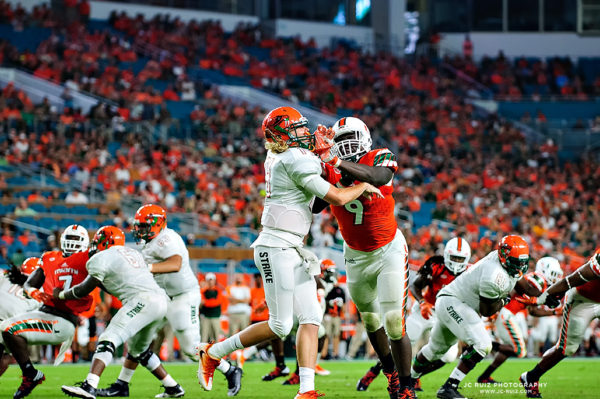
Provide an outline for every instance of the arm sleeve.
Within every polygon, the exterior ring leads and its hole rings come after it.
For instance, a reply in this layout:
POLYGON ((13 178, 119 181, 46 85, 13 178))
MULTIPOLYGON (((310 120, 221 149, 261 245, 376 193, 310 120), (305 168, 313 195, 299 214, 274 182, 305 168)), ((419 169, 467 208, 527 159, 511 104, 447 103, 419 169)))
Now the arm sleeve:
POLYGON ((106 268, 101 256, 94 256, 87 262, 86 267, 88 271, 88 274, 103 283, 106 273, 106 268))
POLYGON ((492 278, 484 278, 480 285, 479 290, 479 295, 486 298, 491 299, 498 299, 502 298, 506 296, 506 288, 509 284, 508 278, 501 274, 496 274, 493 276, 489 276, 492 278))
POLYGON ((159 251, 158 251, 160 255, 159 258, 166 259, 172 257, 170 256, 178 255, 183 258, 184 256, 183 252, 187 250, 184 243, 182 238, 176 233, 172 233, 160 238, 160 240, 157 244, 159 251))
POLYGON ((297 186, 305 189, 317 197, 322 198, 326 195, 330 188, 331 184, 321 177, 321 172, 322 170, 320 162, 317 158, 312 159, 310 156, 303 156, 294 158, 292 163, 287 164, 286 167, 291 178, 297 186))

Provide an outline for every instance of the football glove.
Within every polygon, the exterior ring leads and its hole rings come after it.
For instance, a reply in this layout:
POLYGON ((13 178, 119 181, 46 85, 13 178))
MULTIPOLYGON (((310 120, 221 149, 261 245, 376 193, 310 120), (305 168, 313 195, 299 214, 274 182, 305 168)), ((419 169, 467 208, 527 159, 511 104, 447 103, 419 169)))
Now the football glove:
POLYGON ((562 296, 565 294, 559 295, 557 294, 553 295, 549 295, 545 290, 538 298, 537 303, 540 305, 545 305, 549 307, 550 308, 555 308, 559 306, 561 302, 562 296))
POLYGON ((341 160, 332 152, 332 149, 335 144, 333 140, 333 136, 334 134, 333 130, 322 125, 318 125, 317 129, 314 133, 316 139, 316 143, 314 152, 320 157, 322 161, 335 167, 337 167, 341 164, 341 160))
POLYGON ((32 299, 34 299, 39 302, 44 303, 45 303, 52 299, 52 296, 39 290, 40 289, 34 289, 27 293, 32 299))
POLYGON ((25 283, 28 277, 28 276, 22 273, 18 267, 13 264, 9 270, 7 272, 7 276, 9 280, 12 284, 15 284, 21 286, 25 283))
POLYGON ((432 309, 432 305, 431 305, 425 301, 421 301, 420 304, 420 311, 422 316, 425 320, 429 320, 433 313, 432 309))

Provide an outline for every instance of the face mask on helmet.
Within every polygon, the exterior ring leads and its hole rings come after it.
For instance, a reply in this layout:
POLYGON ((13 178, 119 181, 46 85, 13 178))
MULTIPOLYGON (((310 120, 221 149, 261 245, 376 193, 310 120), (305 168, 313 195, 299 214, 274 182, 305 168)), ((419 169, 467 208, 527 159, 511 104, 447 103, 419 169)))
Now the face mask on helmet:
POLYGON ((372 143, 370 132, 365 124, 360 119, 352 117, 346 117, 337 121, 333 128, 335 134, 334 139, 335 145, 332 150, 340 159, 351 162, 357 162, 363 156, 370 151, 372 143))
POLYGON ((523 275, 528 269, 529 259, 529 255, 521 255, 517 258, 513 257, 506 257, 504 264, 504 266, 509 274, 513 277, 517 277, 523 275))
POLYGON ((470 247, 467 241, 459 237, 456 237, 448 241, 444 249, 444 264, 449 271, 456 275, 461 273, 466 270, 467 264, 471 256, 471 252, 470 247))
POLYGON ((61 235, 60 239, 61 249, 63 256, 69 256, 77 252, 83 251, 87 249, 89 244, 89 238, 87 230, 79 225, 70 225, 65 229, 61 235))

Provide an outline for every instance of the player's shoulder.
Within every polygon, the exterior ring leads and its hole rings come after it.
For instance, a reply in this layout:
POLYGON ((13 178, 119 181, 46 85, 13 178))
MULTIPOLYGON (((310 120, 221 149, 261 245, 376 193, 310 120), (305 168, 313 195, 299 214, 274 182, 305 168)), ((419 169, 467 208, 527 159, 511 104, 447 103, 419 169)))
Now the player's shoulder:
POLYGON ((282 153, 276 155, 280 160, 286 163, 301 160, 306 160, 316 162, 320 160, 315 154, 308 150, 303 148, 296 147, 292 147, 282 153))
POLYGON ((87 250, 83 251, 77 252, 73 254, 66 258, 66 260, 69 265, 74 265, 85 264, 89 259, 89 250, 87 250))
POLYGON ((392 151, 387 148, 380 148, 378 149, 374 149, 370 151, 360 159, 359 163, 362 163, 371 166, 379 166, 396 168, 397 166, 396 155, 392 151))
POLYGON ((42 262, 47 262, 51 263, 52 262, 56 262, 62 260, 63 257, 61 251, 55 250, 51 251, 46 251, 42 254, 41 258, 42 262))
POLYGON ((524 277, 527 282, 531 285, 537 289, 542 292, 547 288, 547 282, 545 278, 541 273, 537 272, 533 271, 535 272, 526 273, 524 277))
POLYGON ((419 270, 421 274, 426 274, 430 276, 433 276, 434 272, 438 271, 440 264, 443 268, 444 262, 443 256, 437 255, 433 255, 435 256, 432 256, 427 259, 419 270))

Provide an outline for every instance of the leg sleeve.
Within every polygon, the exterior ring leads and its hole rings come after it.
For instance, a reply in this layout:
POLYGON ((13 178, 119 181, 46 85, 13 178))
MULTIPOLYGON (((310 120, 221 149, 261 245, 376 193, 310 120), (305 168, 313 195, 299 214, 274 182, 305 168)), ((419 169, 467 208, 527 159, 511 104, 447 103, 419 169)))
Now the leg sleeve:
POLYGON ((200 296, 199 292, 195 291, 174 297, 170 302, 169 300, 168 306, 167 319, 173 331, 179 342, 182 351, 189 359, 196 360, 195 348, 200 344, 200 335, 198 313, 198 309, 200 301, 200 296))

